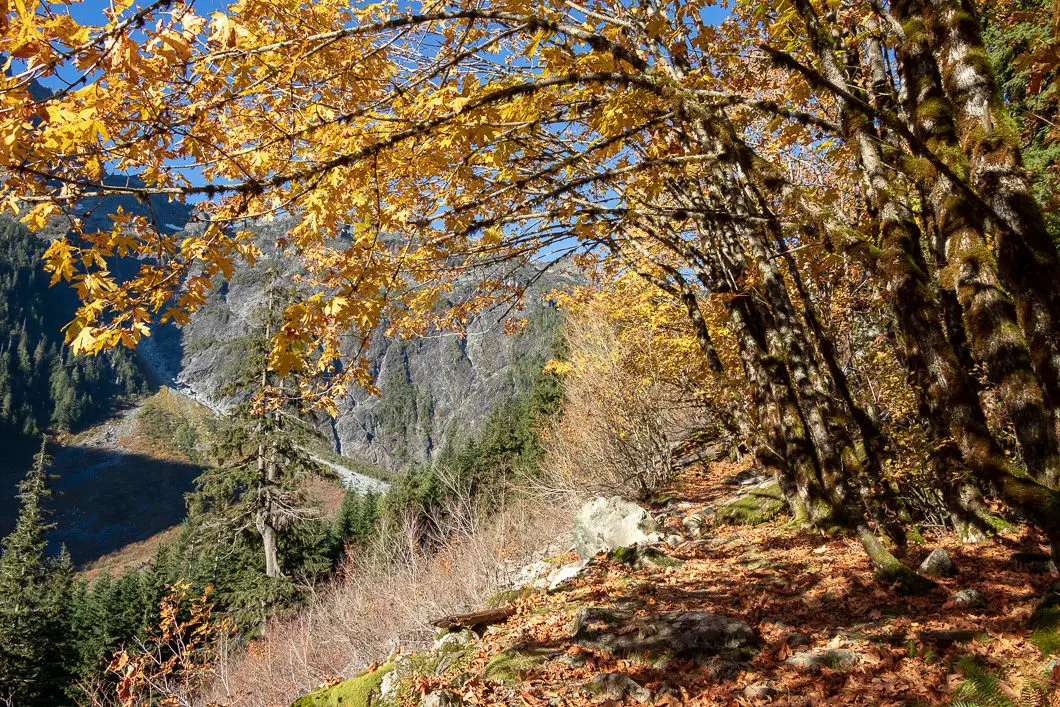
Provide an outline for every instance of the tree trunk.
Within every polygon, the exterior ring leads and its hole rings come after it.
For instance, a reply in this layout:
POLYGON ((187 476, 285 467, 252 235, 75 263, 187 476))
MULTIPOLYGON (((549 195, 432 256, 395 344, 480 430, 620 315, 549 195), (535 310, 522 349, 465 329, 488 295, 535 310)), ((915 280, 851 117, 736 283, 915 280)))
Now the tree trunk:
MULTIPOLYGON (((997 263, 1003 284, 1012 293, 1021 327, 1029 345, 1030 355, 1052 412, 1060 405, 1060 261, 1040 207, 1032 195, 1019 147, 1019 131, 1006 108, 993 74, 974 5, 968 0, 925 0, 920 4, 928 37, 941 71, 942 84, 954 108, 958 140, 968 158, 972 185, 994 212, 989 216, 997 221, 997 263)), ((911 2, 906 5, 904 22, 917 19, 911 2)), ((1057 476, 1046 480, 1056 484, 1057 476)))
MULTIPOLYGON (((1017 316, 1017 309, 1004 287, 985 234, 986 218, 982 208, 944 174, 937 174, 928 189, 937 228, 944 243, 949 263, 942 283, 955 289, 973 354, 986 366, 988 377, 997 386, 1016 433, 1029 472, 1039 481, 1055 489, 1060 481, 1060 460, 1053 411, 1043 391, 1045 379, 1036 374, 1033 350, 1038 345, 1033 333, 1024 338, 1028 319, 1017 316)), ((928 45, 928 37, 917 15, 914 0, 899 0, 892 8, 908 33, 901 54, 908 90, 908 111, 913 120, 914 132, 959 174, 968 169, 961 147, 969 151, 973 174, 976 161, 984 158, 958 137, 962 127, 954 119, 949 98, 943 93, 943 80, 928 45)), ((982 70, 967 68, 970 91, 982 93, 985 77, 975 78, 982 70)), ((937 12, 928 12, 934 19, 929 25, 938 25, 937 12)), ((961 27, 978 39, 978 31, 961 27)))
POLYGON ((257 529, 262 539, 266 568, 266 576, 273 578, 281 578, 285 576, 281 570, 278 555, 278 544, 277 546, 278 535, 276 529, 270 524, 267 514, 263 513, 257 523, 257 529))

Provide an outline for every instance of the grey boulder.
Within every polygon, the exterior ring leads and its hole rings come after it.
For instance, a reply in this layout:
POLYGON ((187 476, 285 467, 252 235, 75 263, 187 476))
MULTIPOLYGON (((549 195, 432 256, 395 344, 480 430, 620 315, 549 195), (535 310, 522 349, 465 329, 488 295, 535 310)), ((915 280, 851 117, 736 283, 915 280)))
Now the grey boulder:
POLYGON ((861 661, 861 654, 848 649, 836 648, 819 653, 801 652, 793 655, 786 659, 786 664, 802 669, 813 670, 823 668, 839 671, 849 671, 858 665, 861 661))
POLYGON ((574 545, 580 558, 588 559, 600 552, 636 544, 653 544, 661 540, 655 521, 645 509, 635 503, 617 496, 609 498, 597 497, 587 502, 579 509, 574 522, 574 545))
POLYGON ((951 577, 957 573, 956 567, 946 550, 942 548, 935 548, 922 563, 919 568, 920 573, 930 577, 940 578, 945 577, 951 577))
POLYGON ((952 596, 952 599, 955 605, 961 608, 985 608, 987 605, 987 600, 984 594, 976 589, 966 589, 955 592, 952 596))

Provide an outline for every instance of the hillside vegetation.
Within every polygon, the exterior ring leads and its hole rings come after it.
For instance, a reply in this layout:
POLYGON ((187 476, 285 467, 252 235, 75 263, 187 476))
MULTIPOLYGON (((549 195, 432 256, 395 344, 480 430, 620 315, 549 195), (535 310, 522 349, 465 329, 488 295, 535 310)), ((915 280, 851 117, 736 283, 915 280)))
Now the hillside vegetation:
MULTIPOLYGON (((929 704, 1055 707, 1060 696, 1060 199, 1060 6, 1039 0, 450 0, 440 3, 246 0, 210 6, 160 0, 70 11, 65 0, 0 4, 0 205, 49 242, 40 257, 50 284, 76 294, 63 349, 32 354, 33 328, 9 313, 11 410, 23 432, 60 428, 86 412, 64 377, 82 369, 122 390, 119 350, 137 348, 159 378, 216 412, 201 422, 161 395, 123 418, 197 477, 188 493, 175 474, 151 498, 187 501, 187 520, 146 565, 119 577, 75 578, 71 551, 47 552, 50 469, 61 469, 80 499, 123 461, 106 444, 49 463, 45 439, 20 488, 18 520, 0 555, 0 700, 20 705, 453 707, 466 704, 929 704), (342 501, 317 492, 341 479, 349 486, 342 501), (195 203, 194 220, 169 220, 195 203)), ((152 520, 139 489, 116 485, 95 542, 152 520)))
POLYGON ((65 348, 61 329, 72 318, 77 300, 69 293, 49 287, 49 275, 40 271, 40 261, 46 246, 23 226, 6 217, 0 217, 0 328, 5 334, 0 351, 0 432, 7 441, 20 436, 32 438, 46 430, 75 431, 102 419, 112 410, 116 399, 147 391, 147 379, 134 353, 127 350, 117 350, 100 357, 75 357, 65 348))

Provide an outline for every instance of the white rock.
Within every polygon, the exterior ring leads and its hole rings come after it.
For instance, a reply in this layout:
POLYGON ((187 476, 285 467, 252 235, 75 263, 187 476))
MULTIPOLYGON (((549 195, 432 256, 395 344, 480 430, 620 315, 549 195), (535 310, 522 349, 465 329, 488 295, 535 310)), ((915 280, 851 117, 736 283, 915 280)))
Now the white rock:
POLYGON ((638 544, 643 545, 656 544, 663 541, 664 536, 658 532, 654 520, 646 510, 635 503, 617 496, 609 498, 597 497, 584 504, 576 516, 574 523, 574 535, 575 547, 580 558, 589 559, 599 552, 638 544))
POLYGON ((563 583, 580 575, 584 570, 588 564, 588 560, 580 560, 557 569, 548 576, 548 589, 553 590, 557 588, 563 583))

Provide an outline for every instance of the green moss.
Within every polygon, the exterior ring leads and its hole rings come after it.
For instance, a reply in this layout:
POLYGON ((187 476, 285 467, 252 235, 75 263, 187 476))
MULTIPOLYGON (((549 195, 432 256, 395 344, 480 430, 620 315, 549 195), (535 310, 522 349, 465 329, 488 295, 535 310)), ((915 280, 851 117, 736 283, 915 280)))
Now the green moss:
POLYGON ((383 677, 394 669, 393 664, 387 663, 376 670, 345 681, 329 688, 304 695, 292 703, 291 707, 367 707, 376 703, 383 677))
POLYGON ((922 546, 926 545, 926 541, 917 526, 911 526, 907 532, 907 540, 917 545, 922 546))
POLYGON ((618 564, 633 565, 637 562, 638 556, 638 549, 634 546, 622 547, 612 549, 608 553, 608 559, 612 562, 618 564))
POLYGON ((999 516, 991 514, 983 514, 982 520, 988 524, 990 528, 999 534, 1006 535, 1011 534, 1016 530, 1015 526, 999 516))
POLYGON ((546 662, 551 656, 553 651, 549 649, 540 647, 520 647, 516 646, 501 653, 494 657, 485 667, 480 675, 481 679, 494 681, 509 685, 517 683, 539 666, 546 662))
POLYGON ((774 483, 763 488, 754 490, 732 502, 717 509, 714 517, 716 522, 721 524, 744 525, 757 525, 770 521, 782 513, 786 509, 786 504, 778 484, 774 483))
POLYGON ((1030 624, 1032 631, 1030 641, 1045 654, 1052 655, 1060 655, 1060 607, 1043 607, 1038 609, 1032 617, 1030 624))

